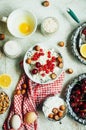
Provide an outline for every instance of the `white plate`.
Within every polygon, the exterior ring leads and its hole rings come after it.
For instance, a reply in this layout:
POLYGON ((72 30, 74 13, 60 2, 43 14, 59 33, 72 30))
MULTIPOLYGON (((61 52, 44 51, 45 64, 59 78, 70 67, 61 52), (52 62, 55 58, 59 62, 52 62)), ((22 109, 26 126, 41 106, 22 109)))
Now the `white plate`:
POLYGON ((58 108, 62 105, 64 105, 66 108, 64 114, 59 120, 61 119, 66 115, 67 111, 66 103, 65 102, 62 98, 58 97, 58 95, 57 95, 47 98, 43 104, 42 110, 46 118, 50 119, 51 121, 55 121, 55 120, 48 118, 48 116, 51 112, 52 114, 52 109, 54 108, 58 108))
MULTIPOLYGON (((49 46, 49 44, 46 43, 37 43, 36 45, 32 46, 30 49, 28 49, 24 57, 23 64, 24 65, 24 70, 26 74, 33 81, 40 84, 47 84, 47 83, 51 83, 60 77, 58 78, 62 72, 63 69, 58 67, 58 70, 56 74, 57 74, 57 76, 56 79, 53 80, 53 79, 50 78, 50 79, 45 78, 45 81, 40 78, 37 78, 37 74, 35 78, 34 77, 31 73, 30 71, 31 70, 31 65, 30 65, 26 63, 26 60, 28 57, 30 57, 32 51, 34 47, 34 46, 39 45, 41 48, 45 48, 45 49, 52 49, 52 45, 49 46), (44 45, 46 46, 44 47, 44 45), (49 46, 49 47, 48 47, 49 46)), ((60 55, 62 57, 59 51, 57 50, 57 47, 53 48, 54 50, 57 53, 57 55, 60 55)), ((53 44, 53 43, 52 43, 53 44)))

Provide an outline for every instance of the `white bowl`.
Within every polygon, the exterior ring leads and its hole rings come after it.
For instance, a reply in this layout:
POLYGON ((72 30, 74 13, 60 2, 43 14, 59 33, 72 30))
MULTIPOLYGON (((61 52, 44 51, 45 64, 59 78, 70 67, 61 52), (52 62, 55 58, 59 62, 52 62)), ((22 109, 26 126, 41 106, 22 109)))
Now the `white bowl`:
MULTIPOLYGON (((65 101, 57 95, 49 97, 44 101, 43 105, 42 110, 46 118, 52 121, 56 121, 56 120, 48 117, 50 113, 54 113, 52 111, 53 108, 58 108, 58 110, 60 106, 63 105, 65 106, 65 110, 63 116, 59 118, 59 120, 58 121, 62 119, 64 116, 65 118, 65 116, 67 112, 67 107, 65 101)), ((58 113, 57 112, 57 114, 58 114, 58 113)))
MULTIPOLYGON (((29 37, 36 31, 37 25, 37 20, 35 15, 31 12, 27 10, 21 9, 17 9, 15 10, 8 16, 7 21, 7 27, 10 33, 14 36, 20 38, 24 38, 29 37), (30 25, 30 30, 32 28, 31 32, 27 34, 22 34, 24 33, 20 32, 19 28, 20 24, 22 24, 23 23, 28 23, 26 24, 30 25)), ((24 27, 23 28, 24 30, 24 27)))
MULTIPOLYGON (((24 70, 27 76, 33 81, 40 84, 46 84, 51 83, 58 79, 58 78, 62 72, 63 68, 59 68, 57 65, 55 71, 57 72, 55 72, 57 76, 55 79, 51 79, 50 76, 46 75, 47 76, 43 78, 45 78, 44 80, 41 76, 40 78, 39 75, 37 75, 33 76, 31 73, 31 65, 26 63, 26 60, 29 56, 30 58, 34 47, 35 46, 32 47, 29 49, 28 50, 26 53, 24 57, 23 63, 24 67, 24 70)), ((52 46, 48 46, 48 44, 46 44, 48 43, 39 43, 34 46, 38 45, 42 48, 45 49, 52 49, 52 46), (45 44, 45 48, 44 45, 44 44, 45 44)), ((62 57, 60 53, 56 47, 54 49, 53 47, 55 54, 56 52, 57 56, 61 56, 62 57)), ((44 61, 42 57, 41 61, 42 59, 42 63, 44 61)))

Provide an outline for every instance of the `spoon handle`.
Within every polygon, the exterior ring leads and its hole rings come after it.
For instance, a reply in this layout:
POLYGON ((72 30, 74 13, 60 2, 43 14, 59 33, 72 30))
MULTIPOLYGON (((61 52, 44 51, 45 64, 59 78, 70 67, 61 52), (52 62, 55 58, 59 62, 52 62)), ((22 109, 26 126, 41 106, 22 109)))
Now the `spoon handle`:
POLYGON ((69 8, 68 7, 67 11, 70 16, 78 23, 80 23, 80 21, 74 12, 69 8))

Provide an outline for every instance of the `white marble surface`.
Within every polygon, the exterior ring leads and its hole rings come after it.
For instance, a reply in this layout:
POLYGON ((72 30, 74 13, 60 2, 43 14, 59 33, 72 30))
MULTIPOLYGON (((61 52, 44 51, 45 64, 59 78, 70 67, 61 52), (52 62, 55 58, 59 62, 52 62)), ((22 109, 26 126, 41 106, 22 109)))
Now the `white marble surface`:
MULTIPOLYGON (((86 65, 83 64, 78 61, 73 55, 71 51, 70 44, 70 39, 69 37, 71 33, 78 25, 75 21, 73 21, 71 17, 67 14, 66 9, 67 8, 69 7, 75 11, 81 22, 84 22, 86 19, 86 0, 50 0, 50 6, 48 7, 43 7, 40 3, 44 0, 0 0, 0 18, 3 16, 7 16, 15 9, 19 8, 23 8, 29 10, 30 10, 35 13, 36 16, 38 21, 38 26, 42 22, 43 18, 47 17, 48 16, 54 16, 58 19, 59 25, 59 29, 56 35, 55 35, 51 37, 46 37, 41 34, 39 26, 38 27, 37 31, 35 33, 32 37, 24 39, 21 39, 15 38, 12 36, 10 34, 7 30, 6 25, 5 23, 0 22, 0 32, 5 33, 6 37, 4 41, 0 41, 0 47, 4 47, 3 46, 6 41, 11 39, 11 40, 15 39, 19 43, 22 48, 22 54, 19 58, 15 59, 11 59, 7 57, 3 54, 0 60, 0 74, 5 73, 7 73, 11 75, 12 79, 12 84, 9 89, 5 90, 11 99, 13 91, 14 90, 19 78, 20 74, 21 74, 21 70, 19 67, 19 62, 23 57, 27 49, 38 42, 43 42, 48 41, 48 44, 52 43, 53 45, 57 47, 62 54, 62 55, 64 59, 64 70, 65 70, 70 67, 71 68, 73 68, 74 72, 72 75, 65 74, 65 79, 63 84, 63 88, 65 88, 68 82, 75 77, 80 74, 86 72, 86 65), (56 45, 60 41, 64 41, 65 42, 65 46, 62 48, 56 45)), ((62 124, 51 122, 46 119, 41 111, 39 111, 39 118, 38 123, 39 121, 39 126, 38 130, 73 130, 71 129, 78 130, 86 130, 86 127, 74 121, 74 120, 67 116, 63 119, 62 124)), ((4 121, 7 114, 7 111, 5 114, 1 115, 0 116, 0 130, 2 130, 2 125, 4 121)))

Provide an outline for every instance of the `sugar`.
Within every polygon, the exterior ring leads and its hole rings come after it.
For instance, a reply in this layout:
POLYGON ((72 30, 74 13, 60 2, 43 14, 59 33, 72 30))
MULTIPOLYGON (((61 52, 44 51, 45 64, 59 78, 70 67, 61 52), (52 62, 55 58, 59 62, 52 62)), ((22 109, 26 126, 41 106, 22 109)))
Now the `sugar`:
POLYGON ((21 49, 17 42, 15 41, 9 41, 5 43, 4 47, 4 51, 7 56, 11 57, 15 57, 19 55, 21 51, 21 49))
POLYGON ((44 32, 51 33, 56 32, 58 28, 58 24, 56 19, 55 18, 49 17, 50 18, 46 18, 43 23, 43 29, 46 31, 44 32))

